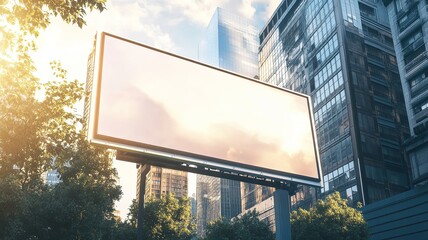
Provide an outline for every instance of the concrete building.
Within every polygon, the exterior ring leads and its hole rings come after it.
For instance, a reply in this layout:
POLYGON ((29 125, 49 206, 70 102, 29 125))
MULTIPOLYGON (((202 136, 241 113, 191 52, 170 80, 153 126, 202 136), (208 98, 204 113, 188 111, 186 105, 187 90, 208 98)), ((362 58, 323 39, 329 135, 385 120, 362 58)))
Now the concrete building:
POLYGON ((403 144, 409 135, 408 123, 401 86, 386 9, 381 1, 359 0, 323 0, 301 1, 283 0, 260 34, 261 45, 259 54, 260 76, 261 80, 275 85, 310 95, 312 99, 315 124, 322 168, 324 188, 318 190, 301 186, 298 192, 291 200, 294 208, 311 206, 316 198, 322 198, 335 191, 339 191, 342 197, 347 198, 351 206, 361 201, 364 205, 387 198, 409 189, 409 179, 403 144))
MULTIPOLYGON (((245 76, 258 78, 258 67, 257 63, 258 45, 257 31, 256 24, 250 20, 246 19, 218 7, 204 33, 199 45, 198 57, 201 62, 241 74, 245 76)), ((197 175, 197 188, 196 192, 197 212, 197 227, 199 236, 204 236, 207 223, 222 217, 229 219, 238 215, 241 211, 241 197, 240 182, 201 175, 197 175)))
POLYGON ((428 42, 428 1, 406 0, 384 0, 383 3, 387 6, 392 35, 394 46, 397 56, 397 64, 399 69, 410 129, 411 136, 406 142, 406 148, 412 172, 412 183, 415 185, 428 183, 428 54, 427 50, 428 42))
POLYGON ((411 136, 405 141, 406 154, 409 160, 411 169, 411 181, 413 189, 384 200, 366 206, 362 209, 370 231, 371 239, 425 239, 428 233, 428 212, 426 207, 428 202, 428 108, 428 59, 427 55, 428 29, 427 21, 428 17, 428 1, 404 0, 384 0, 383 3, 387 6, 394 46, 397 56, 397 64, 399 69, 410 129, 411 136))

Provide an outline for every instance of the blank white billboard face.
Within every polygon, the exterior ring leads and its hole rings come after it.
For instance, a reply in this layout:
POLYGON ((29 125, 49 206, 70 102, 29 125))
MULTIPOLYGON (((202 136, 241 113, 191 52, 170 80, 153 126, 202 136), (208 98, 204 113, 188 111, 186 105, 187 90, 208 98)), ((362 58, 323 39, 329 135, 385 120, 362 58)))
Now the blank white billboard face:
POLYGON ((237 75, 198 63, 107 34, 103 33, 98 49, 101 53, 96 90, 92 91, 96 96, 94 131, 89 133, 91 140, 100 143, 104 142, 123 150, 123 146, 132 146, 134 150, 144 153, 148 149, 190 157, 202 160, 209 166, 213 163, 220 163, 228 166, 254 170, 267 175, 283 176, 294 181, 319 186, 319 175, 317 151, 309 104, 309 100, 307 96, 287 91, 237 75))

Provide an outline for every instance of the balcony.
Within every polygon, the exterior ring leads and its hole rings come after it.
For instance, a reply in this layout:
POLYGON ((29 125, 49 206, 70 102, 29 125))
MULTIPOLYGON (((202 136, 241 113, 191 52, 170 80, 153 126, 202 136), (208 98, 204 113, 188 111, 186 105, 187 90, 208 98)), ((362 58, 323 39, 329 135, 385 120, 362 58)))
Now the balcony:
POLYGON ((397 14, 397 18, 401 18, 402 17, 409 12, 409 10, 419 2, 418 0, 407 0, 406 2, 406 6, 404 6, 402 10, 400 10, 397 14))
POLYGON ((411 44, 407 45, 409 46, 404 47, 402 51, 404 56, 405 57, 411 54, 417 50, 417 49, 423 45, 424 45, 424 41, 423 37, 420 37, 419 39, 415 41, 411 44))
POLYGON ((411 94, 412 98, 416 97, 421 93, 427 90, 428 88, 428 78, 425 77, 425 78, 420 77, 421 81, 418 84, 411 88, 411 94))
POLYGON ((427 63, 428 58, 427 54, 428 56, 427 52, 425 52, 419 55, 407 64, 406 63, 405 69, 407 73, 407 77, 411 77, 413 74, 415 72, 411 70, 413 70, 418 66, 427 63))
POLYGON ((416 122, 418 122, 417 119, 419 118, 421 119, 417 125, 413 128, 414 134, 418 135, 428 130, 428 125, 426 121, 422 121, 427 117, 428 112, 426 108, 425 110, 422 111, 416 114, 415 113, 415 118, 416 122))
POLYGON ((368 62, 376 65, 383 68, 385 67, 384 59, 382 57, 368 53, 367 58, 368 62))
POLYGON ((406 15, 402 16, 404 17, 408 17, 403 21, 399 20, 398 23, 399 28, 400 32, 402 32, 414 22, 419 18, 418 12, 416 7, 415 9, 410 12, 406 15))
POLYGON ((417 105, 425 102, 428 98, 428 91, 426 91, 422 93, 415 97, 411 99, 411 102, 412 106, 416 106, 417 105))

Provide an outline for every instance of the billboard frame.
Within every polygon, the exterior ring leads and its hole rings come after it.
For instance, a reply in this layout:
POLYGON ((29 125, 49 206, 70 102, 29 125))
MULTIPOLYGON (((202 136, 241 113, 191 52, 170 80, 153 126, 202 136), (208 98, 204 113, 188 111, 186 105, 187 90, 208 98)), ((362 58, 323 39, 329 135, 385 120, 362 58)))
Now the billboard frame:
POLYGON ((232 72, 164 51, 124 38, 111 34, 103 32, 99 32, 96 36, 94 71, 92 82, 92 92, 97 94, 91 94, 90 111, 88 131, 88 139, 93 144, 104 146, 114 149, 119 150, 117 158, 132 162, 141 163, 145 163, 156 166, 165 167, 208 175, 221 177, 264 185, 277 187, 290 183, 296 183, 318 187, 322 187, 322 175, 314 122, 310 97, 303 94, 269 84, 232 72), (237 77, 273 88, 305 98, 307 103, 311 127, 311 133, 313 141, 312 145, 315 152, 315 159, 318 177, 316 178, 250 165, 182 151, 152 145, 144 143, 131 141, 104 135, 98 133, 98 129, 101 89, 103 68, 104 46, 106 36, 120 40, 186 61, 236 76, 237 77))

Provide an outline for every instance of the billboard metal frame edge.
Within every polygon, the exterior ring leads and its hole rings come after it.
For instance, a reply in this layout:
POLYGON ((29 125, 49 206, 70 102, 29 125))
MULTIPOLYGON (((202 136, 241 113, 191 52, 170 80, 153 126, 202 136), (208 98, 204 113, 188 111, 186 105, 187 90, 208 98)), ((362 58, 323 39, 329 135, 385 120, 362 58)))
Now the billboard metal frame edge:
MULTIPOLYGON (((229 71, 222 69, 171 53, 159 49, 105 32, 97 32, 96 37, 94 71, 92 87, 88 133, 88 138, 91 143, 98 145, 106 146, 121 151, 137 154, 141 154, 141 159, 149 157, 155 157, 167 158, 173 161, 189 164, 196 164, 200 166, 205 166, 213 168, 228 169, 243 174, 249 174, 255 177, 268 178, 287 182, 291 182, 318 187, 323 187, 322 174, 314 123, 313 110, 310 100, 310 96, 263 82, 229 71), (235 162, 231 165, 222 162, 230 162, 226 160, 218 159, 207 156, 195 157, 199 155, 171 149, 165 149, 158 147, 162 150, 156 150, 156 146, 151 149, 149 144, 143 147, 110 141, 114 138, 101 135, 97 133, 98 125, 101 84, 103 65, 105 35, 156 51, 164 54, 227 73, 251 81, 270 87, 306 98, 308 106, 313 140, 313 145, 315 152, 315 159, 319 178, 317 179, 305 176, 256 167, 260 171, 250 168, 243 164, 235 162)), ((123 139, 122 142, 130 142, 123 139)), ((119 141, 122 139, 114 139, 119 141)))

